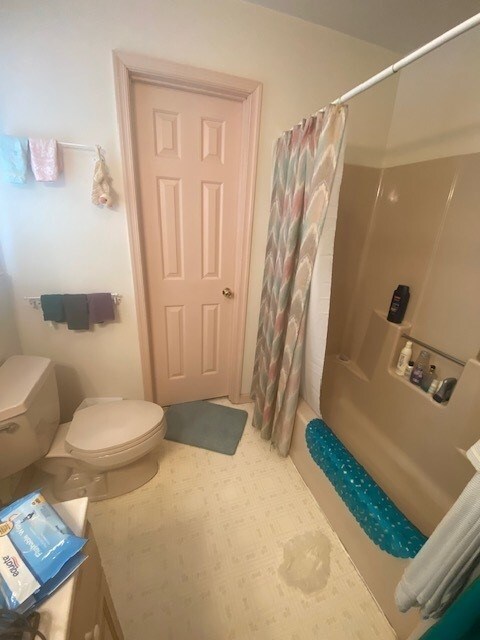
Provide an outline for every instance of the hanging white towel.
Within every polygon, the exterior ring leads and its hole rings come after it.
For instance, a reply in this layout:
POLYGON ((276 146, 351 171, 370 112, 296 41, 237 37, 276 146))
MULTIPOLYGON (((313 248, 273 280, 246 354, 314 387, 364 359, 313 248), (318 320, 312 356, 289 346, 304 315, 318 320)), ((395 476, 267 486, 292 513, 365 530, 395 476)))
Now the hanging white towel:
POLYGON ((99 146, 97 146, 97 156, 98 158, 95 164, 92 189, 92 200, 93 204, 103 206, 111 207, 113 203, 113 191, 111 187, 111 179, 109 175, 108 169, 99 146))
POLYGON ((396 590, 395 597, 397 606, 403 613, 412 607, 420 607, 424 618, 435 618, 440 616, 460 592, 479 563, 480 557, 480 473, 476 473, 457 500, 420 551, 407 568, 396 590))

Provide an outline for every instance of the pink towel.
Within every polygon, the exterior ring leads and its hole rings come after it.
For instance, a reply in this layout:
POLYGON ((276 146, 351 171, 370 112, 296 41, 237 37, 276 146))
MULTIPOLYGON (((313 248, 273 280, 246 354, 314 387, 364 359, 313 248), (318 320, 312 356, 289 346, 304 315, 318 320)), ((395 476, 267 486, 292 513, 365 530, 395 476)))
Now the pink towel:
POLYGON ((56 140, 52 139, 33 139, 29 138, 29 143, 31 167, 36 180, 39 181, 56 181, 61 170, 59 160, 56 140))

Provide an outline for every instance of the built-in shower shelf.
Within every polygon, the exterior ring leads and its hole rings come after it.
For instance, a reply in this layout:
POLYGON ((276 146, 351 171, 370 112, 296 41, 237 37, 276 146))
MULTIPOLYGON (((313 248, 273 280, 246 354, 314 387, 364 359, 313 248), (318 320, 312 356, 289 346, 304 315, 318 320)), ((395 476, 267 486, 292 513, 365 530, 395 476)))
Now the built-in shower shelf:
POLYGON ((396 557, 403 558, 414 558, 427 539, 407 518, 352 455, 324 422, 319 419, 314 419, 307 426, 305 434, 307 445, 312 458, 323 471, 341 498, 366 534, 383 550, 396 557))
POLYGON ((414 343, 415 344, 420 346, 427 350, 432 352, 443 358, 452 362, 462 367, 466 366, 466 362, 450 354, 412 336, 408 333, 402 333, 401 337, 414 343))
MULTIPOLYGON (((448 403, 439 403, 433 400, 433 395, 426 392, 417 385, 413 384, 403 376, 397 375, 393 369, 389 369, 389 375, 400 384, 408 388, 414 393, 418 394, 423 397, 424 401, 431 403, 431 405, 437 408, 441 409, 445 409, 448 405, 448 403)), ((455 390, 452 392, 455 393, 455 390)))

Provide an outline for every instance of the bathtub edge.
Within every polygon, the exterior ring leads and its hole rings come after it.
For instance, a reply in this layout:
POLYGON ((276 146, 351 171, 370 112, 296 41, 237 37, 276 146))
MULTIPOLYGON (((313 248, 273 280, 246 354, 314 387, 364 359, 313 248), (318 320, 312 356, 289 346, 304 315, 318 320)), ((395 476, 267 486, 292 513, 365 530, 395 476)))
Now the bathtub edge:
POLYGON ((394 590, 409 561, 391 556, 379 548, 367 536, 336 492, 323 472, 310 456, 305 439, 305 429, 310 420, 319 417, 301 397, 297 410, 290 452, 290 457, 306 485, 319 505, 372 595, 395 631, 399 640, 407 640, 421 619, 417 611, 412 611, 407 614, 400 613, 396 608, 394 600, 394 590))

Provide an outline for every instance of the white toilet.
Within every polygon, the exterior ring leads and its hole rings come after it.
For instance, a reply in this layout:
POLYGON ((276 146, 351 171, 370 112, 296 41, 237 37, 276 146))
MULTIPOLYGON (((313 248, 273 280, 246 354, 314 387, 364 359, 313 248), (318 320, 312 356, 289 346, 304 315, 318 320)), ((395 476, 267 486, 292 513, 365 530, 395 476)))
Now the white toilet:
POLYGON ((11 475, 36 462, 41 469, 54 476, 53 491, 56 498, 61 501, 87 495, 91 500, 100 500, 124 494, 137 488, 152 478, 158 470, 158 448, 165 434, 166 422, 162 408, 154 403, 138 400, 118 400, 92 405, 76 411, 71 422, 59 425, 59 400, 53 362, 47 358, 32 356, 12 356, 0 368, 0 479, 11 475))

